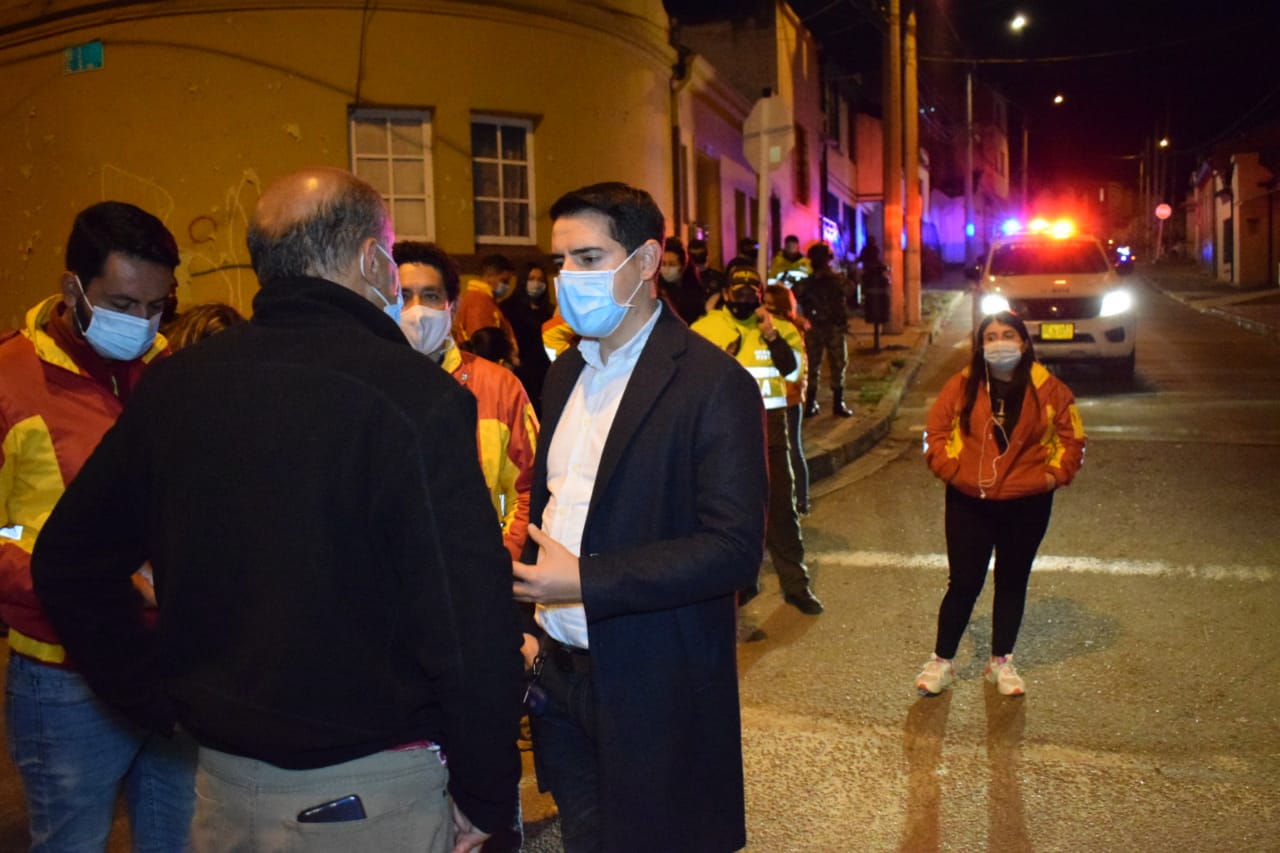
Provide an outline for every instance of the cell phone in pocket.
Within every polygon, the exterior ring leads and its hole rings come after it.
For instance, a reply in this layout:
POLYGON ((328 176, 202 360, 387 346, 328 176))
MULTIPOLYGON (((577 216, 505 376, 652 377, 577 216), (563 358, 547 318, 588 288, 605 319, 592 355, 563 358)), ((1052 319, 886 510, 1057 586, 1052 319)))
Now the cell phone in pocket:
POLYGON ((352 794, 302 810, 298 814, 296 820, 301 823, 327 823, 346 822, 366 819, 366 814, 361 800, 358 795, 352 794))

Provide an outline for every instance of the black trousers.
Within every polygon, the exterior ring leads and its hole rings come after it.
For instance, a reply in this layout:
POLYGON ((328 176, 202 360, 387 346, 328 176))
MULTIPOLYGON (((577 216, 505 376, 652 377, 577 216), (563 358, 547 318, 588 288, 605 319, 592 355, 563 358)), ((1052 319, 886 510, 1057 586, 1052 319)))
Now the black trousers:
POLYGON ((991 655, 1000 656, 1012 653, 1022 621, 1030 572, 1035 555, 1047 529, 1053 502, 1053 491, 1022 498, 997 501, 971 497, 949 486, 946 490, 945 529, 949 570, 949 584, 939 610, 935 654, 943 658, 954 658, 974 605, 982 590, 993 551, 995 555, 995 589, 991 655))
POLYGON ((808 391, 816 400, 820 375, 824 354, 828 358, 831 371, 828 380, 829 387, 835 392, 843 392, 845 382, 848 357, 847 342, 847 328, 843 327, 814 325, 805 334, 806 351, 808 362, 808 391))
POLYGON ((766 544, 784 595, 801 595, 808 587, 809 579, 801 530, 795 502, 794 482, 790 459, 791 449, 788 436, 787 411, 784 407, 766 411, 770 494, 766 530, 766 544))

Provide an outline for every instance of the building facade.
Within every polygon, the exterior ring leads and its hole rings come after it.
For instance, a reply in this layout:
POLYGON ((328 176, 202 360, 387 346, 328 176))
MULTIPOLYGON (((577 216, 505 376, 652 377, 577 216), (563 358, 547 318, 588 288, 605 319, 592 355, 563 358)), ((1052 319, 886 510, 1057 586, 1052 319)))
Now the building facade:
POLYGON ((0 254, 0 324, 14 327, 27 307, 55 290, 71 219, 78 210, 103 198, 133 202, 161 217, 178 239, 184 261, 178 269, 180 302, 226 301, 247 313, 258 283, 248 265, 244 228, 263 186, 273 178, 305 166, 326 165, 352 169, 388 197, 399 236, 434 240, 465 260, 495 250, 520 258, 549 248, 547 208, 561 193, 585 183, 619 179, 647 188, 671 217, 675 198, 671 152, 672 86, 677 61, 661 0, 492 0, 486 3, 439 0, 276 0, 252 5, 215 0, 104 3, 54 1, 0 9, 0 60, 5 85, 0 91, 0 228, 8 244, 0 254))

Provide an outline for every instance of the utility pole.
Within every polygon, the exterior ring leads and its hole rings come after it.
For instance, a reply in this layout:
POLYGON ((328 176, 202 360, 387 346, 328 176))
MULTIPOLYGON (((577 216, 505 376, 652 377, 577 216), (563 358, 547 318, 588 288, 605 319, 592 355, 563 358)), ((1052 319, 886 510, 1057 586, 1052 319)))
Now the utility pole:
POLYGON ((976 222, 973 180, 974 169, 973 116, 973 69, 970 65, 966 71, 965 108, 965 172, 964 176, 965 224, 965 266, 975 263, 975 239, 976 222))
POLYGON ((919 177, 919 130, 917 46, 916 35, 917 20, 915 10, 908 13, 905 31, 904 52, 904 105, 903 109, 906 249, 904 269, 904 317, 906 325, 919 325, 921 321, 921 302, 922 272, 921 255, 923 202, 919 177))
POLYGON ((904 328, 903 267, 902 236, 903 232, 902 175, 903 153, 901 30, 900 0, 888 0, 883 99, 884 108, 883 129, 884 134, 883 223, 884 232, 883 261, 888 268, 890 299, 890 313, 887 331, 892 334, 900 334, 904 328))

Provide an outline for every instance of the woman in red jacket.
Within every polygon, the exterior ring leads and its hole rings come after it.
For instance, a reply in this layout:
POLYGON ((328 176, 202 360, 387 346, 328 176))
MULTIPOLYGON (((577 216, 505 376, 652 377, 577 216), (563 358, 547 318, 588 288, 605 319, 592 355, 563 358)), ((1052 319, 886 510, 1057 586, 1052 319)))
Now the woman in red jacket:
POLYGON ((1054 490, 1071 482, 1083 461, 1085 434, 1071 390, 1036 361, 1026 324, 1014 313, 1004 312, 986 317, 977 330, 971 364, 948 381, 928 415, 925 458, 934 474, 947 484, 945 522, 950 582, 940 607, 934 654, 915 680, 921 695, 936 695, 956 679, 953 659, 983 585, 993 550, 995 554, 995 589, 991 657, 984 673, 1003 695, 1022 695, 1026 686, 1012 664, 1012 654, 1021 622, 1032 563, 1050 519, 1054 490))

